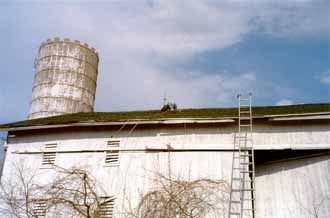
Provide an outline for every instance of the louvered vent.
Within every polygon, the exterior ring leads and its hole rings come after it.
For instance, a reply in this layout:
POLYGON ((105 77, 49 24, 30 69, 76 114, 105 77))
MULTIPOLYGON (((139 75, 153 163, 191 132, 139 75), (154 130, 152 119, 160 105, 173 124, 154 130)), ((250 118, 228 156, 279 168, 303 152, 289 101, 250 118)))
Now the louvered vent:
POLYGON ((46 211, 47 201, 42 199, 38 199, 33 202, 33 209, 32 214, 33 212, 33 217, 42 218, 44 218, 46 215, 46 211))
POLYGON ((56 156, 57 144, 46 144, 44 148, 44 150, 42 160, 42 167, 50 167, 54 165, 55 164, 56 156))
POLYGON ((102 197, 102 202, 100 206, 99 213, 99 218, 113 218, 114 203, 115 199, 112 197, 104 197, 103 199, 102 197))
POLYGON ((107 142, 107 151, 105 153, 105 165, 108 166, 118 166, 119 164, 119 156, 120 140, 117 140, 113 139, 107 142))

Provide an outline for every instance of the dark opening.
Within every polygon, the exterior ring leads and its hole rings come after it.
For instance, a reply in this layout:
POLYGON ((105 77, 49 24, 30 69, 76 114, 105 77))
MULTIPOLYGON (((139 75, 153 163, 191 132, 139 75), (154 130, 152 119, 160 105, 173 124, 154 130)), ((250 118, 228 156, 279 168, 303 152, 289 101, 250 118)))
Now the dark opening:
POLYGON ((309 150, 299 150, 286 149, 282 150, 255 150, 255 165, 278 161, 304 158, 310 156, 310 157, 315 156, 327 154, 330 155, 330 151, 329 149, 309 150))

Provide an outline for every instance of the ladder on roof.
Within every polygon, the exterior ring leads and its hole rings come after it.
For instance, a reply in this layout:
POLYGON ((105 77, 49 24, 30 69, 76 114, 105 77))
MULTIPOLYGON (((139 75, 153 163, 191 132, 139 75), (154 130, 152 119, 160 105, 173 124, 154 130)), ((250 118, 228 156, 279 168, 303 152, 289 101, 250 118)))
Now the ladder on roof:
POLYGON ((238 131, 235 135, 234 142, 234 147, 232 165, 231 182, 231 186, 229 203, 228 218, 255 218, 256 207, 255 200, 255 168, 254 159, 252 118, 252 95, 250 92, 248 96, 244 98, 240 93, 237 97, 238 103, 238 131))

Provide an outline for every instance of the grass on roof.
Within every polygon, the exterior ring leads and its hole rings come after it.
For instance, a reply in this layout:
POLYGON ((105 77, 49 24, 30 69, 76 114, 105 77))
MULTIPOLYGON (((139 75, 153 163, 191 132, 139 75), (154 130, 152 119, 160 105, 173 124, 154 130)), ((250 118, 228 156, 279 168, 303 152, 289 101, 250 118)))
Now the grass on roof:
MULTIPOLYGON (((160 110, 132 111, 128 112, 98 112, 78 113, 62 115, 50 117, 23 121, 0 125, 0 129, 7 129, 5 128, 19 127, 45 125, 66 124, 84 122, 111 122, 116 121, 139 120, 148 120, 172 118, 228 118, 237 117, 237 108, 206 108, 202 109, 181 109, 181 110, 161 112, 160 110)), ((267 106, 253 107, 253 115, 256 116, 275 115, 308 113, 325 112, 330 112, 330 103, 323 103, 319 104, 305 104, 285 106, 267 106)))

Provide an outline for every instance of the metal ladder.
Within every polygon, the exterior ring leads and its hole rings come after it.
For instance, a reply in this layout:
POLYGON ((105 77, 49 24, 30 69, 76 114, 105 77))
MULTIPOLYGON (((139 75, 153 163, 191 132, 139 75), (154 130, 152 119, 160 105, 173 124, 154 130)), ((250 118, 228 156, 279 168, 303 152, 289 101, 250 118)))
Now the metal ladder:
POLYGON ((254 158, 253 139, 252 132, 253 134, 252 121, 252 94, 251 93, 245 98, 239 93, 237 97, 238 103, 238 131, 235 135, 234 140, 234 147, 232 165, 231 182, 231 186, 229 203, 228 218, 255 218, 256 207, 255 202, 255 169, 254 158))

